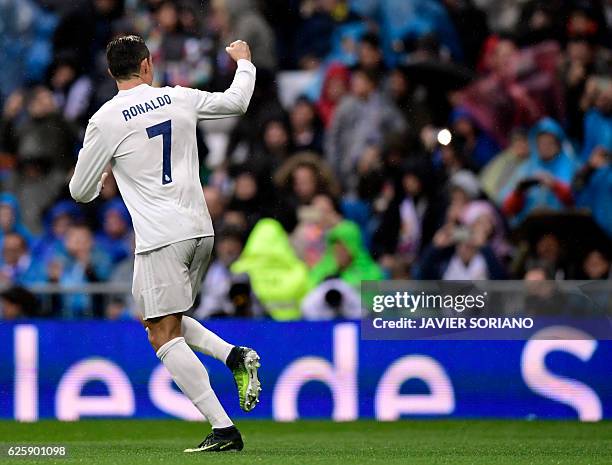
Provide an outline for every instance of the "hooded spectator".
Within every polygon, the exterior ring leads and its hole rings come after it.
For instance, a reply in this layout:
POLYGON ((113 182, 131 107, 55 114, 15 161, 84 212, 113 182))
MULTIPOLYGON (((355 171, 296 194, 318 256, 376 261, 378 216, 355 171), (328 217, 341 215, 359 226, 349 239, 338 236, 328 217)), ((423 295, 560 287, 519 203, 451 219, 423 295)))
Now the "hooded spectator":
POLYGON ((463 138, 464 142, 464 153, 475 166, 479 168, 483 166, 491 160, 495 154, 499 152, 499 146, 484 130, 479 127, 477 122, 465 108, 459 107, 452 112, 451 117, 451 124, 453 129, 453 133, 463 138))
POLYGON ((9 193, 2 193, 0 196, 0 245, 8 233, 18 233, 25 241, 28 246, 32 245, 34 238, 26 226, 21 222, 21 212, 19 203, 14 195, 9 193))
POLYGON ((565 152, 566 142, 564 132, 557 122, 549 118, 544 118, 534 126, 530 132, 531 155, 529 160, 523 163, 516 173, 510 184, 513 190, 505 196, 503 207, 504 213, 512 218, 515 224, 519 222, 534 209, 561 210, 573 205, 574 201, 570 186, 576 167, 574 160, 565 152))
POLYGON ((576 206, 588 209, 599 226, 612 238, 612 214, 610 214, 610 210, 612 203, 612 177, 611 152, 601 147, 596 147, 593 151, 591 157, 581 170, 577 174, 573 182, 573 188, 576 198, 576 206))
POLYGON ((326 239, 326 250, 322 258, 311 270, 309 279, 311 287, 315 287, 327 279, 337 277, 355 288, 359 288, 361 280, 379 280, 383 278, 383 274, 380 268, 372 258, 364 246, 360 229, 356 224, 347 220, 343 220, 328 232, 326 239))
POLYGON ((350 72, 348 68, 342 64, 338 63, 331 63, 327 69, 325 75, 320 98, 317 104, 317 109, 325 127, 329 127, 334 116, 335 111, 344 96, 348 93, 350 85, 350 72))
POLYGON ((106 203, 102 209, 102 229, 96 236, 96 242, 100 248, 104 250, 111 258, 114 264, 118 263, 129 255, 132 251, 133 233, 131 226, 131 218, 125 205, 121 199, 115 199, 106 203))
POLYGON ((215 236, 215 258, 208 270, 202 286, 200 302, 194 312, 195 317, 199 319, 228 316, 243 317, 254 317, 263 315, 263 309, 253 291, 248 274, 235 274, 229 269, 241 255, 244 245, 244 232, 234 227, 222 227, 215 236))
POLYGON ((65 236, 71 225, 82 220, 83 216, 81 209, 76 203, 72 201, 65 200, 59 202, 52 207, 45 216, 44 227, 44 233, 39 239, 35 241, 32 250, 32 254, 35 258, 38 265, 46 266, 48 260, 64 252, 64 244, 65 236))
POLYGON ((300 303, 307 290, 308 282, 307 267, 296 255, 292 248, 287 234, 279 222, 268 218, 264 218, 258 222, 249 237, 239 259, 230 266, 230 270, 236 274, 245 273, 249 275, 253 291, 268 313, 274 320, 295 320, 300 318, 300 303))

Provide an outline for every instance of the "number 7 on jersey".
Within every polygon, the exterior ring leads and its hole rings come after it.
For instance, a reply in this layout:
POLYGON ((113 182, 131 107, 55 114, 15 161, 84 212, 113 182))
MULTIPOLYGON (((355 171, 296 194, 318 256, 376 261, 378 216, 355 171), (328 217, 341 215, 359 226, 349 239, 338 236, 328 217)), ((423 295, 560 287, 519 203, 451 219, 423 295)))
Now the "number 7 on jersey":
POLYGON ((163 157, 162 170, 162 184, 164 185, 172 182, 171 165, 171 134, 172 136, 171 120, 168 120, 150 127, 146 129, 149 139, 161 135, 162 137, 162 153, 163 157))

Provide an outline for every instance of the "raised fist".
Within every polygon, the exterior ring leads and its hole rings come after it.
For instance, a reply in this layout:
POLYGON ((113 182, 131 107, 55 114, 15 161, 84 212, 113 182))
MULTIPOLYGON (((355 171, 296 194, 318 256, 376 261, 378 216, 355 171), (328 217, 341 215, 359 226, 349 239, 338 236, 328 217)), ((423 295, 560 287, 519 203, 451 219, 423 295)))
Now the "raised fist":
POLYGON ((236 62, 240 59, 245 59, 251 61, 251 54, 249 46, 246 42, 241 40, 238 40, 231 43, 230 45, 226 47, 226 51, 230 56, 236 62))

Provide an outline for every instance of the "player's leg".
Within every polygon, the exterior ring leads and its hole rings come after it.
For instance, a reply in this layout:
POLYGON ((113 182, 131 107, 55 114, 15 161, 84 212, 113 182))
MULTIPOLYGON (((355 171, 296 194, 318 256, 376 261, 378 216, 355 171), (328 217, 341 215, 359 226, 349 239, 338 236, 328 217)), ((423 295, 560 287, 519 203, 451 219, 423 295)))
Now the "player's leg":
MULTIPOLYGON (((260 357, 254 350, 247 347, 233 346, 222 339, 192 318, 184 316, 182 322, 183 335, 188 344, 192 349, 212 356, 225 363, 232 372, 238 390, 240 407, 247 412, 251 411, 258 404, 261 385, 258 376, 258 370, 260 366, 260 357)), ((190 268, 190 277, 192 288, 192 296, 194 301, 199 290, 209 263, 214 243, 214 237, 206 237, 199 239, 190 268)))
MULTIPOLYGON (((182 322, 182 334, 189 346, 194 350, 213 357, 224 363, 234 346, 230 344, 192 318, 184 316, 182 322)), ((193 304, 200 288, 202 280, 209 265, 214 243, 214 236, 197 239, 193 253, 193 257, 190 263, 189 270, 189 277, 191 289, 191 299, 193 304)))
POLYGON ((183 316, 181 327, 182 334, 189 346, 195 351, 211 356, 224 363, 225 363, 234 346, 225 341, 217 335, 205 327, 196 320, 187 316, 183 316))
POLYGON ((173 314, 151 319, 145 321, 150 343, 156 351, 157 356, 172 376, 175 382, 196 407, 209 420, 214 432, 196 449, 188 449, 188 451, 198 451, 241 450, 243 443, 240 435, 217 398, 211 386, 207 371, 181 335, 181 314, 173 314))
POLYGON ((239 433, 227 415, 212 389, 208 375, 203 365, 187 344, 181 334, 182 312, 190 308, 192 304, 191 286, 189 276, 189 266, 195 254, 196 240, 178 242, 150 252, 135 255, 135 262, 133 292, 135 301, 142 312, 149 339, 159 358, 170 373, 178 386, 212 425, 213 433, 204 441, 205 445, 196 449, 210 451, 240 449, 244 446, 239 433))

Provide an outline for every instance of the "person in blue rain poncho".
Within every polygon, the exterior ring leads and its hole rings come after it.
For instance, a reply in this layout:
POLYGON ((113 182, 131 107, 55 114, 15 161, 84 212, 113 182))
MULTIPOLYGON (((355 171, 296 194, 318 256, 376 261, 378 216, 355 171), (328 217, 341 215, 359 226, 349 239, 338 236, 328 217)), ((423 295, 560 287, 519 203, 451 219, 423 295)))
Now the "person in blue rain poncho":
POLYGON ((531 155, 518 169, 509 185, 509 191, 503 194, 503 211, 515 225, 519 223, 533 210, 540 209, 560 211, 573 205, 574 201, 570 185, 577 168, 575 160, 567 152, 564 147, 568 146, 564 132, 559 123, 550 118, 542 118, 530 131, 531 155))
POLYGON ((588 161, 578 173, 575 178, 572 186, 575 193, 577 207, 589 209, 596 223, 612 238, 612 166, 610 162, 610 158, 611 152, 601 145, 594 149, 592 154, 588 161))
POLYGON ((21 220, 21 212, 18 200, 12 193, 2 193, 0 196, 0 248, 1 248, 5 235, 12 233, 16 233, 25 239, 27 245, 31 245, 34 239, 33 235, 31 233, 21 220))
POLYGON ((48 212, 45 217, 43 235, 33 243, 32 250, 32 255, 42 266, 46 266, 47 261, 54 256, 64 252, 64 237, 70 225, 77 221, 82 220, 83 214, 79 206, 74 201, 63 200, 55 204, 48 212))
POLYGON ((96 234, 96 244, 107 253, 115 264, 118 263, 132 253, 133 235, 130 216, 126 206, 121 199, 117 198, 107 202, 102 209, 101 220, 102 218, 102 230, 96 234))

